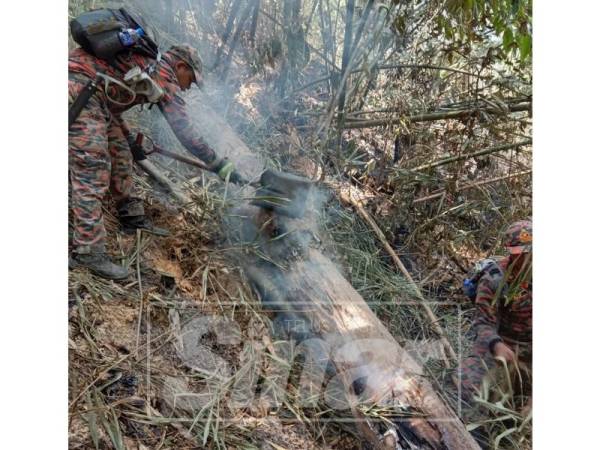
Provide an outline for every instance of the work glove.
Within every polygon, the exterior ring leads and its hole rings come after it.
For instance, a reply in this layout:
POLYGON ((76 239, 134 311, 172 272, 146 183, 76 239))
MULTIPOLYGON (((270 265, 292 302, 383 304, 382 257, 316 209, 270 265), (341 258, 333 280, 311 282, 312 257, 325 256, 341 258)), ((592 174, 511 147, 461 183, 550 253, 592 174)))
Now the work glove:
POLYGON ((228 178, 230 182, 238 184, 246 184, 247 182, 239 173, 235 168, 234 164, 226 158, 219 160, 219 162, 214 166, 213 171, 225 182, 228 178))

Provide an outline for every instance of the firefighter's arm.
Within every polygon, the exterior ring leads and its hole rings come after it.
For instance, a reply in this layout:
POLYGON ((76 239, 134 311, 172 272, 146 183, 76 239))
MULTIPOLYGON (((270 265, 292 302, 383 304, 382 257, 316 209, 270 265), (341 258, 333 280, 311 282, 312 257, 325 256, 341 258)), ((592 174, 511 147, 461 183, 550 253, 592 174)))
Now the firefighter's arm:
POLYGON ((496 358, 500 358, 504 359, 507 363, 512 362, 516 362, 517 359, 515 354, 511 347, 501 341, 497 341, 492 347, 492 353, 496 358))
POLYGON ((485 276, 480 280, 477 289, 477 294, 475 302, 477 307, 474 323, 475 329, 477 333, 477 340, 480 342, 494 354, 496 344, 502 341, 498 333, 498 310, 496 302, 501 300, 496 298, 496 294, 491 283, 485 276))
POLYGON ((243 181, 242 177, 238 174, 233 163, 226 159, 218 158, 215 151, 204 141, 194 124, 185 107, 185 102, 179 95, 175 94, 159 104, 159 108, 178 139, 187 150, 206 163, 211 171, 217 174, 224 180, 228 179, 233 182, 239 183, 243 181))
POLYGON ((497 297, 493 284, 484 276, 478 284, 477 295, 475 302, 477 307, 477 311, 475 321, 475 325, 477 332, 477 340, 483 344, 496 358, 504 359, 507 363, 516 361, 516 356, 513 350, 502 339, 498 334, 498 313, 499 309, 497 303, 502 300, 497 297))

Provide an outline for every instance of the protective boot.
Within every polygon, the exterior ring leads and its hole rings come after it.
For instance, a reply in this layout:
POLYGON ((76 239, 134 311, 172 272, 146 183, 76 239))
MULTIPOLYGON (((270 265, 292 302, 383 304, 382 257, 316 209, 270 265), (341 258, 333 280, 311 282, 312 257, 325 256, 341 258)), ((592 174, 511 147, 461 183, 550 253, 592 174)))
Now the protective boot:
POLYGON ((171 234, 168 230, 158 227, 154 226, 150 220, 144 215, 139 216, 128 216, 120 217, 119 220, 122 226, 123 231, 127 234, 131 234, 135 233, 137 229, 140 229, 159 236, 168 236, 171 234))
POLYGON ((74 253, 69 261, 69 268, 71 269, 81 267, 86 268, 95 274, 104 278, 114 280, 122 280, 128 277, 128 270, 125 268, 112 262, 108 255, 105 253, 74 253))
POLYGON ((145 214, 142 200, 134 197, 129 197, 118 202, 117 207, 120 222, 125 233, 130 234, 135 233, 137 229, 141 229, 150 233, 162 236, 167 236, 170 234, 167 230, 157 227, 155 227, 145 214))

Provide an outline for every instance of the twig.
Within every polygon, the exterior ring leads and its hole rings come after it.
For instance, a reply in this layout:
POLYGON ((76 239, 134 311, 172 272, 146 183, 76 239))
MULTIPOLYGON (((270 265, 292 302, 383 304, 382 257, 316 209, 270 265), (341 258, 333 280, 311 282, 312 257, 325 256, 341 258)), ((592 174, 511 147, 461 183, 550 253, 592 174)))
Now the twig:
POLYGON ((105 370, 101 370, 97 376, 73 399, 69 405, 70 412, 75 405, 87 391, 97 383, 102 377, 106 373, 111 369, 117 366, 132 355, 128 354, 119 359, 105 370))
MULTIPOLYGON (((151 338, 150 319, 150 309, 151 305, 148 300, 146 308, 146 354, 150 354, 150 348, 151 350, 150 342, 151 338)), ((150 363, 150 359, 148 356, 146 359, 146 398, 148 405, 150 402, 150 396, 151 392, 150 387, 151 381, 150 383, 151 374, 150 363)))

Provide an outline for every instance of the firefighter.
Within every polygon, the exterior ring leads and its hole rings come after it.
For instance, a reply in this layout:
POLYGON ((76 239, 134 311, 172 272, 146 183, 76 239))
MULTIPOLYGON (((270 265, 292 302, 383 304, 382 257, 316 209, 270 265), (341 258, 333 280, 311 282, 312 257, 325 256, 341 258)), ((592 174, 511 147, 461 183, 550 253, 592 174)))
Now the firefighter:
POLYGON ((487 271, 481 278, 477 286, 476 313, 473 325, 476 333, 476 338, 471 352, 462 362, 459 369, 463 398, 469 402, 477 392, 485 375, 494 365, 494 359, 502 358, 509 364, 517 364, 521 362, 531 369, 532 345, 532 280, 531 276, 532 248, 532 223, 528 219, 511 224, 504 234, 504 243, 509 255, 498 262, 499 271, 487 271))
POLYGON ((202 62, 196 50, 185 44, 171 47, 158 61, 148 56, 132 52, 122 55, 110 63, 91 54, 80 47, 69 53, 69 104, 73 104, 87 84, 101 73, 104 87, 96 90, 69 129, 69 153, 70 211, 72 218, 72 233, 70 267, 84 267, 105 278, 117 280, 128 277, 127 269, 113 262, 107 253, 105 228, 101 203, 109 190, 115 202, 119 221, 125 233, 141 228, 164 236, 165 231, 154 227, 145 215, 142 201, 133 194, 131 136, 121 114, 132 106, 155 102, 175 134, 186 149, 203 161, 222 178, 235 182, 242 180, 231 161, 219 158, 215 152, 202 138, 187 111, 185 102, 181 94, 194 83, 200 88, 202 84, 202 62), (143 89, 133 89, 122 81, 127 73, 136 66, 143 70, 143 89))

